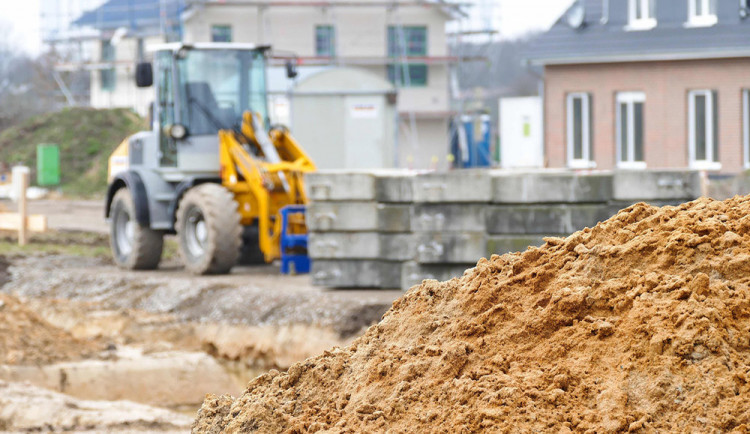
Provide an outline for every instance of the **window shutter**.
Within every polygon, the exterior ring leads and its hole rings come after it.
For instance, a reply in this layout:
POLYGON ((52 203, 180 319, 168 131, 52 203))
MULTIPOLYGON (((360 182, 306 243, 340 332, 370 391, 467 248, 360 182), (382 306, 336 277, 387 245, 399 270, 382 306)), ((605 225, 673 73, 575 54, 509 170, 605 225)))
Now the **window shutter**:
POLYGON ((712 91, 712 115, 713 113, 712 131, 713 135, 712 139, 713 152, 712 150, 713 158, 713 162, 719 162, 719 132, 718 109, 718 91, 712 91))
POLYGON ((594 123, 593 112, 594 114, 593 105, 593 96, 590 92, 586 94, 588 109, 588 134, 589 156, 589 161, 595 161, 594 152, 594 148, 593 141, 594 143, 593 128, 594 123))

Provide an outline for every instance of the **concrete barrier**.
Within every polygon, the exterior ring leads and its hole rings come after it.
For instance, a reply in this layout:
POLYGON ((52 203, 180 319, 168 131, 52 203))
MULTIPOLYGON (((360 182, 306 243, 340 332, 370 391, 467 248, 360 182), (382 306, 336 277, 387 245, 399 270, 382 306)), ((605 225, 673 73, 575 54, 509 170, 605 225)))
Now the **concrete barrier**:
POLYGON ((309 234, 308 252, 311 257, 318 259, 355 259, 400 260, 409 260, 415 255, 415 238, 413 233, 349 232, 330 232, 326 233, 314 232, 309 234))
POLYGON ((311 277, 314 285, 336 288, 375 288, 392 289, 400 287, 402 262, 395 262, 375 260, 337 260, 315 259, 312 263, 311 277))
POLYGON ((382 204, 375 202, 312 202, 308 208, 306 221, 309 230, 313 232, 369 231, 390 232, 410 232, 410 207, 406 205, 382 204))
POLYGON ((636 202, 644 200, 655 206, 679 203, 696 198, 700 192, 700 175, 696 172, 660 171, 629 171, 582 173, 558 170, 537 171, 458 170, 442 173, 422 173, 391 171, 373 171, 370 178, 362 174, 320 175, 317 200, 314 195, 308 213, 308 228, 310 232, 310 254, 313 261, 313 284, 332 287, 373 287, 390 288, 400 285, 404 290, 426 278, 445 279, 459 275, 482 257, 526 250, 530 246, 542 245, 544 236, 566 236, 575 231, 594 226, 636 202), (346 193, 346 183, 352 183, 352 193, 346 193))
POLYGON ((411 230, 417 232, 428 231, 484 231, 486 224, 486 214, 487 204, 413 204, 411 216, 411 230))
POLYGON ((564 204, 552 205, 548 204, 534 205, 493 205, 486 208, 487 232, 493 234, 568 234, 587 227, 591 227, 611 216, 613 207, 605 203, 600 204, 564 204))
POLYGON ((484 231, 479 232, 423 232, 416 235, 417 242, 415 262, 426 264, 431 263, 467 263, 474 262, 485 254, 485 250, 486 240, 484 231))
POLYGON ((494 171, 491 176, 492 182, 492 203, 517 204, 542 203, 591 203, 606 202, 612 198, 612 175, 608 173, 589 174, 583 175, 571 172, 520 172, 494 171))
POLYGON ((701 195, 701 181, 700 172, 694 171, 661 170, 655 171, 623 171, 615 171, 613 177, 614 187, 612 199, 616 201, 628 201, 632 202, 643 201, 663 201, 676 199, 682 201, 693 200, 701 195))
POLYGON ((489 172, 485 170, 460 170, 460 171, 425 173, 416 177, 414 181, 414 203, 444 203, 489 202, 491 198, 491 185, 489 172))

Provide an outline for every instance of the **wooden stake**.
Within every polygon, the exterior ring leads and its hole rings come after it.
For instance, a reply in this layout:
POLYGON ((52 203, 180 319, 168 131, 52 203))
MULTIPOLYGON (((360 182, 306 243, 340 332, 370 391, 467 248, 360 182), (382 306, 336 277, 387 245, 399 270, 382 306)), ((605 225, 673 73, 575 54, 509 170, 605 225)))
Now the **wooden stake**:
POLYGON ((28 214, 27 203, 27 190, 29 182, 29 172, 23 172, 21 178, 18 207, 18 211, 20 219, 18 230, 18 242, 21 247, 27 244, 27 218, 28 214))
POLYGON ((700 178, 701 196, 706 197, 710 196, 709 195, 709 185, 710 181, 706 170, 700 172, 700 178))

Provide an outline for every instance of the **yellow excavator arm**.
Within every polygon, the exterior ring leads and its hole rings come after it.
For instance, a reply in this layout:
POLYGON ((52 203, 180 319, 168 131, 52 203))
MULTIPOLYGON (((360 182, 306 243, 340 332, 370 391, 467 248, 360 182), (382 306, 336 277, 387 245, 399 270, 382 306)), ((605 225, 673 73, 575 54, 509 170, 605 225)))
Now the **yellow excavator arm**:
MULTIPOLYGON (((280 244, 281 222, 279 211, 287 205, 307 205, 303 174, 317 170, 316 166, 291 135, 286 128, 272 128, 269 133, 265 130, 261 116, 257 113, 245 112, 240 130, 219 130, 219 143, 220 170, 222 185, 235 194, 242 225, 250 225, 257 221, 259 230, 259 245, 268 263, 280 257, 280 244)), ((291 220, 288 230, 292 233, 303 233, 307 231, 301 216, 291 220)))

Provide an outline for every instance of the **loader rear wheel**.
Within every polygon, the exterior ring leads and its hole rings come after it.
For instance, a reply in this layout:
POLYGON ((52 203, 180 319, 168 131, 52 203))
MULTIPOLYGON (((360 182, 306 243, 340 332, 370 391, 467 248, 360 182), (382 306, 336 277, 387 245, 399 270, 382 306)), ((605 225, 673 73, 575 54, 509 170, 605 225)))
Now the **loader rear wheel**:
POLYGON ((126 188, 121 188, 115 195, 112 201, 110 216, 110 245, 115 263, 122 268, 137 270, 144 270, 157 268, 161 258, 163 247, 163 233, 140 225, 135 218, 135 208, 131 192, 126 188))
POLYGON ((227 274, 238 261, 242 239, 242 228, 236 202, 232 193, 218 184, 208 183, 196 186, 186 192, 178 207, 176 219, 176 230, 178 235, 179 249, 185 268, 193 274, 227 274))

